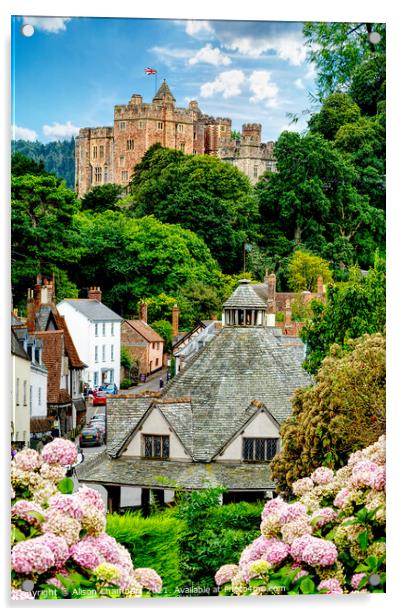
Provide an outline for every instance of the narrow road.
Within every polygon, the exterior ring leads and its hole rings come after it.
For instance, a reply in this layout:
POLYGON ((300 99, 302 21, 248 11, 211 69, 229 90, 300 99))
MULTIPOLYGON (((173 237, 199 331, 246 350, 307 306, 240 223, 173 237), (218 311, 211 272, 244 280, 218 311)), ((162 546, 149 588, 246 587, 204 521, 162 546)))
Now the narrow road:
POLYGON ((139 385, 132 387, 127 390, 130 393, 140 393, 144 391, 160 391, 160 379, 162 378, 164 382, 164 385, 166 385, 167 379, 167 368, 164 368, 151 378, 145 383, 140 383, 139 385))

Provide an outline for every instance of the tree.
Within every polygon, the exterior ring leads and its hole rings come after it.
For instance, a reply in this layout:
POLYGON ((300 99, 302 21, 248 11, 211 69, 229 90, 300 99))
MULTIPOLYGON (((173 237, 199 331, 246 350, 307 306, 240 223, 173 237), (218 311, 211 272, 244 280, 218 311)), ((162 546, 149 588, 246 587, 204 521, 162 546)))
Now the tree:
POLYGON ((204 242, 192 232, 175 225, 163 224, 151 215, 140 219, 128 218, 125 214, 108 210, 99 214, 81 212, 76 217, 76 222, 80 228, 84 249, 79 270, 76 275, 81 280, 81 287, 96 284, 102 285, 104 302, 123 316, 137 313, 137 307, 140 299, 164 293, 175 297, 184 286, 200 280, 208 284, 218 284, 220 272, 218 266, 204 242))
POLYGON ((243 243, 254 236, 256 230, 257 206, 249 179, 236 168, 214 157, 203 155, 185 155, 179 152, 156 145, 147 152, 140 164, 135 167, 131 183, 131 190, 135 204, 135 213, 137 217, 151 214, 163 222, 176 223, 193 231, 203 239, 225 272, 240 270, 243 253, 243 243))
POLYGON ((316 66, 318 76, 317 81, 318 94, 320 99, 340 89, 346 90, 351 84, 355 69, 366 60, 377 54, 384 55, 386 46, 386 29, 384 24, 333 22, 326 23, 320 22, 305 22, 303 31, 305 38, 305 44, 308 49, 308 60, 316 66), (372 32, 378 32, 381 37, 380 42, 376 44, 371 43, 368 36, 372 32))
POLYGON ((292 256, 288 265, 288 279, 290 290, 297 292, 307 290, 315 293, 317 289, 317 280, 319 276, 322 276, 325 285, 332 281, 332 275, 329 267, 329 263, 317 256, 297 249, 292 256))
POLYGON ((363 113, 372 116, 376 115, 380 110, 379 103, 386 100, 386 55, 383 53, 373 55, 358 65, 354 70, 352 74, 352 79, 349 91, 351 97, 358 105, 363 113))
MULTIPOLYGON (((70 268, 79 261, 81 250, 81 241, 74 217, 79 208, 75 194, 66 187, 64 183, 52 175, 26 175, 11 177, 11 221, 12 237, 11 244, 13 299, 15 305, 25 304, 26 292, 40 272, 64 271, 63 284, 67 284, 70 268)), ((59 285, 62 280, 59 276, 59 285)))
POLYGON ((11 173, 14 177, 21 176, 28 174, 33 175, 45 175, 49 174, 46 172, 43 160, 37 162, 34 160, 17 151, 12 154, 11 161, 11 173))
POLYGON ((346 464, 351 453, 373 443, 385 430, 386 408, 386 343, 384 335, 378 333, 370 335, 367 334, 349 343, 344 351, 340 345, 332 346, 316 377, 316 383, 310 388, 296 391, 293 400, 293 413, 283 424, 280 430, 282 442, 281 452, 275 456, 271 464, 272 476, 280 490, 289 493, 292 483, 302 477, 310 475, 316 467, 325 466, 336 469, 346 464))
POLYGON ((322 106, 319 112, 312 115, 308 123, 309 128, 312 132, 321 134, 326 139, 333 140, 339 128, 344 125, 358 121, 361 115, 359 107, 347 93, 335 92, 327 97, 324 101, 322 106))
POLYGON ((164 352, 170 352, 172 349, 172 323, 164 319, 152 322, 150 325, 164 340, 164 352))
MULTIPOLYGON (((43 163, 46 171, 64 179, 68 187, 73 189, 75 182, 75 141, 72 137, 71 140, 55 141, 44 144, 38 141, 32 142, 33 141, 18 140, 12 141, 12 149, 13 153, 20 153, 39 164, 43 163)), ((26 172, 36 174, 33 170, 26 172)))
POLYGON ((112 210, 116 209, 119 197, 122 192, 122 187, 112 183, 97 186, 88 191, 81 200, 81 210, 89 210, 93 212, 102 212, 106 210, 112 210))
POLYGON ((323 359, 328 353, 332 344, 337 343, 344 349, 348 348, 349 340, 360 337, 365 333, 375 333, 384 331, 386 319, 386 265, 384 260, 376 256, 373 268, 369 270, 367 276, 363 276, 358 268, 351 268, 348 282, 335 284, 328 287, 326 305, 313 301, 311 305, 314 317, 303 328, 300 335, 302 339, 307 345, 307 355, 304 366, 311 373, 317 372, 323 359))

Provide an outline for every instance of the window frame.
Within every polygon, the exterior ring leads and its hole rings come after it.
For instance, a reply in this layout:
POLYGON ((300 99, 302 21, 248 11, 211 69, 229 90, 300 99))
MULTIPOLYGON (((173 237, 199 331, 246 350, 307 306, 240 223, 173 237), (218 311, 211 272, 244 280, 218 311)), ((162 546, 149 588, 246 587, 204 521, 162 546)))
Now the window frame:
POLYGON ((275 437, 242 437, 242 461, 248 463, 262 463, 271 462, 274 457, 279 451, 279 438, 275 437), (259 440, 264 442, 264 457, 257 457, 257 449, 259 440), (246 446, 252 447, 251 454, 247 454, 252 457, 246 457, 246 446), (274 443, 275 449, 274 453, 272 453, 274 443))
POLYGON ((163 435, 155 434, 142 434, 142 457, 146 459, 166 460, 170 458, 170 435, 161 434, 163 435), (146 455, 146 451, 147 443, 146 439, 151 439, 151 455, 146 455), (159 447, 160 455, 156 455, 156 447, 157 439, 159 439, 159 447), (167 443, 167 450, 164 446, 164 442, 167 443), (167 455, 164 455, 164 451, 167 451, 167 455))

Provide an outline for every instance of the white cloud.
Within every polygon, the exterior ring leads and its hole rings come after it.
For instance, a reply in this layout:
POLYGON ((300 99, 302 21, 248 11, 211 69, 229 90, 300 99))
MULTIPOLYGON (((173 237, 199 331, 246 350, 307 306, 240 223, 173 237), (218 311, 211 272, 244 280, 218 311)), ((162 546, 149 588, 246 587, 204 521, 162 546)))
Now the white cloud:
POLYGON ((13 140, 17 140, 20 139, 30 141, 36 141, 38 137, 37 133, 33 130, 28 128, 21 127, 14 125, 12 125, 12 136, 13 140))
POLYGON ((79 127, 74 126, 71 122, 72 121, 68 121, 64 124, 62 124, 55 122, 51 125, 43 125, 42 129, 45 136, 48 137, 62 140, 71 138, 73 136, 77 135, 79 131, 79 127))
POLYGON ((304 89, 304 85, 301 78, 299 78, 294 81, 294 85, 299 89, 304 89))
POLYGON ((317 71, 316 66, 313 62, 311 63, 309 63, 307 73, 306 71, 305 78, 308 79, 316 79, 317 75, 317 71))
POLYGON ((215 94, 221 93, 224 99, 239 95, 241 92, 241 86, 246 80, 243 70, 232 70, 230 71, 225 71, 219 74, 215 80, 211 82, 207 82, 201 86, 200 92, 200 96, 205 98, 213 96, 215 94))
POLYGON ((23 16, 23 23, 32 25, 35 28, 39 30, 55 33, 66 30, 66 25, 72 18, 56 17, 37 17, 23 16))
POLYGON ((276 83, 271 80, 271 72, 264 70, 255 70, 249 78, 249 83, 250 89, 253 95, 249 100, 253 103, 263 102, 268 107, 274 107, 278 106, 278 101, 277 96, 279 92, 279 89, 276 83))
POLYGON ((227 65, 231 64, 231 59, 227 56, 223 54, 219 48, 214 48, 211 44, 207 44, 207 45, 198 51, 193 57, 189 59, 189 64, 193 65, 199 63, 204 63, 211 64, 216 66, 221 65, 227 65))
POLYGON ((148 50, 158 55, 160 59, 164 60, 175 59, 186 59, 191 58, 193 53, 191 50, 187 49, 164 47, 155 46, 148 50))
POLYGON ((196 20, 190 20, 186 22, 186 33, 191 36, 195 36, 207 34, 212 34, 213 30, 211 26, 208 21, 196 20))

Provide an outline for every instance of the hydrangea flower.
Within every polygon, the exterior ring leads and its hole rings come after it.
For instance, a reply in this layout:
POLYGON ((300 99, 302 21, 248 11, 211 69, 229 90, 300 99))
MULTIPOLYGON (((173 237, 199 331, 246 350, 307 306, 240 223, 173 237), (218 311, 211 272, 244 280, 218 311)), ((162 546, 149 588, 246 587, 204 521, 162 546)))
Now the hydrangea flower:
POLYGON ((81 566, 85 568, 93 570, 101 564, 104 560, 97 550, 87 544, 83 542, 78 542, 70 548, 70 556, 81 566))
POLYGON ((287 523, 282 526, 281 531, 282 537, 285 542, 291 545, 296 538, 312 533, 312 528, 309 517, 305 514, 287 523))
POLYGON ((140 583, 134 578, 133 577, 131 578, 129 586, 125 589, 124 594, 124 596, 128 598, 138 598, 142 596, 142 587, 140 583))
POLYGON ((45 514, 42 508, 36 503, 31 501, 23 500, 18 500, 11 509, 11 516, 17 518, 23 519, 32 525, 40 528, 41 523, 41 519, 45 514), (31 513, 38 514, 38 516, 33 515, 29 514, 31 513))
POLYGON ((40 470, 40 474, 43 478, 51 481, 56 484, 58 484, 64 478, 66 473, 65 469, 62 465, 58 464, 49 464, 45 462, 41 465, 40 470))
POLYGON ((235 564, 228 564, 220 567, 220 569, 216 572, 215 577, 215 581, 217 586, 221 586, 226 583, 230 581, 234 576, 238 574, 239 566, 235 564))
POLYGON ((77 520, 81 520, 83 516, 83 512, 79 500, 76 495, 62 494, 58 492, 58 493, 53 496, 49 499, 49 508, 53 510, 57 510, 77 520))
POLYGON ((320 528, 333 521, 337 519, 338 515, 336 511, 335 511, 330 507, 326 507, 317 510, 312 513, 311 518, 311 522, 315 527, 320 528))
POLYGON ((12 568, 15 572, 24 574, 43 573, 55 565, 55 559, 51 549, 44 544, 41 537, 36 537, 38 538, 29 539, 25 541, 20 541, 13 547, 11 555, 11 564, 12 568))
POLYGON ((47 532, 40 537, 43 544, 50 549, 54 557, 55 565, 59 570, 65 564, 68 559, 70 555, 69 548, 65 539, 52 533, 47 532))
POLYGON ((42 451, 42 459, 49 464, 55 464, 65 466, 73 465, 77 459, 77 450, 74 443, 66 439, 57 438, 45 445, 42 451))
POLYGON ((370 487, 374 476, 376 472, 379 468, 375 463, 368 460, 363 460, 356 463, 352 470, 351 485, 356 488, 366 487, 370 487))
POLYGON ((69 546, 73 545, 79 541, 79 536, 81 529, 81 525, 78 521, 63 513, 57 510, 49 510, 46 516, 46 520, 42 527, 42 531, 53 533, 64 538, 69 546))
POLYGON ((300 517, 307 517, 307 509, 305 505, 299 502, 286 506, 282 511, 280 516, 280 520, 281 524, 287 523, 300 517))
POLYGON ((324 594, 343 594, 343 590, 341 586, 339 581, 335 578, 329 578, 325 580, 322 580, 319 584, 317 588, 319 591, 324 590, 328 591, 324 594))
POLYGON ((370 479, 370 485, 373 489, 378 491, 382 491, 385 489, 386 481, 386 471, 385 466, 378 466, 378 467, 374 472, 371 478, 370 479))
POLYGON ((75 494, 77 498, 81 503, 89 505, 104 514, 106 512, 104 503, 100 494, 94 489, 85 485, 79 488, 79 490, 75 494))
POLYGON ((334 479, 334 472, 330 468, 324 467, 319 467, 312 473, 310 477, 315 484, 321 485, 329 483, 334 479))
POLYGON ((311 478, 309 477, 305 477, 296 481, 292 484, 292 490, 296 497, 297 496, 301 496, 306 493, 310 491, 314 486, 314 484, 311 478))
POLYGON ((312 540, 311 534, 306 534, 302 536, 297 538, 293 542, 291 546, 291 550, 290 551, 291 555, 295 561, 300 562, 302 561, 302 554, 306 546, 310 544, 312 540))
POLYGON ((93 535, 99 535, 105 531, 106 525, 106 519, 104 514, 100 510, 95 508, 91 504, 83 502, 82 505, 82 512, 81 525, 83 529, 87 530, 87 532, 93 535))
POLYGON ((133 573, 133 577, 140 583, 142 587, 147 589, 154 593, 160 593, 162 589, 162 581, 160 577, 153 569, 149 568, 136 568, 133 573))
POLYGON ((357 573, 353 575, 351 579, 351 586, 356 590, 357 590, 360 583, 363 578, 367 577, 368 576, 364 573, 357 573))
POLYGON ((260 559, 249 564, 248 569, 248 571, 251 577, 260 576, 258 575, 263 575, 269 571, 270 567, 269 563, 266 560, 260 559))
POLYGON ((17 452, 13 460, 15 465, 19 469, 27 471, 32 471, 38 469, 41 463, 40 456, 35 450, 29 449, 24 449, 18 452, 17 452))
POLYGON ((11 591, 11 600, 34 600, 34 596, 29 592, 24 591, 19 589, 12 588, 11 591))
POLYGON ((301 557, 302 561, 312 566, 328 566, 332 565, 336 562, 338 554, 336 546, 330 541, 316 537, 312 537, 310 542, 303 549, 301 557))

